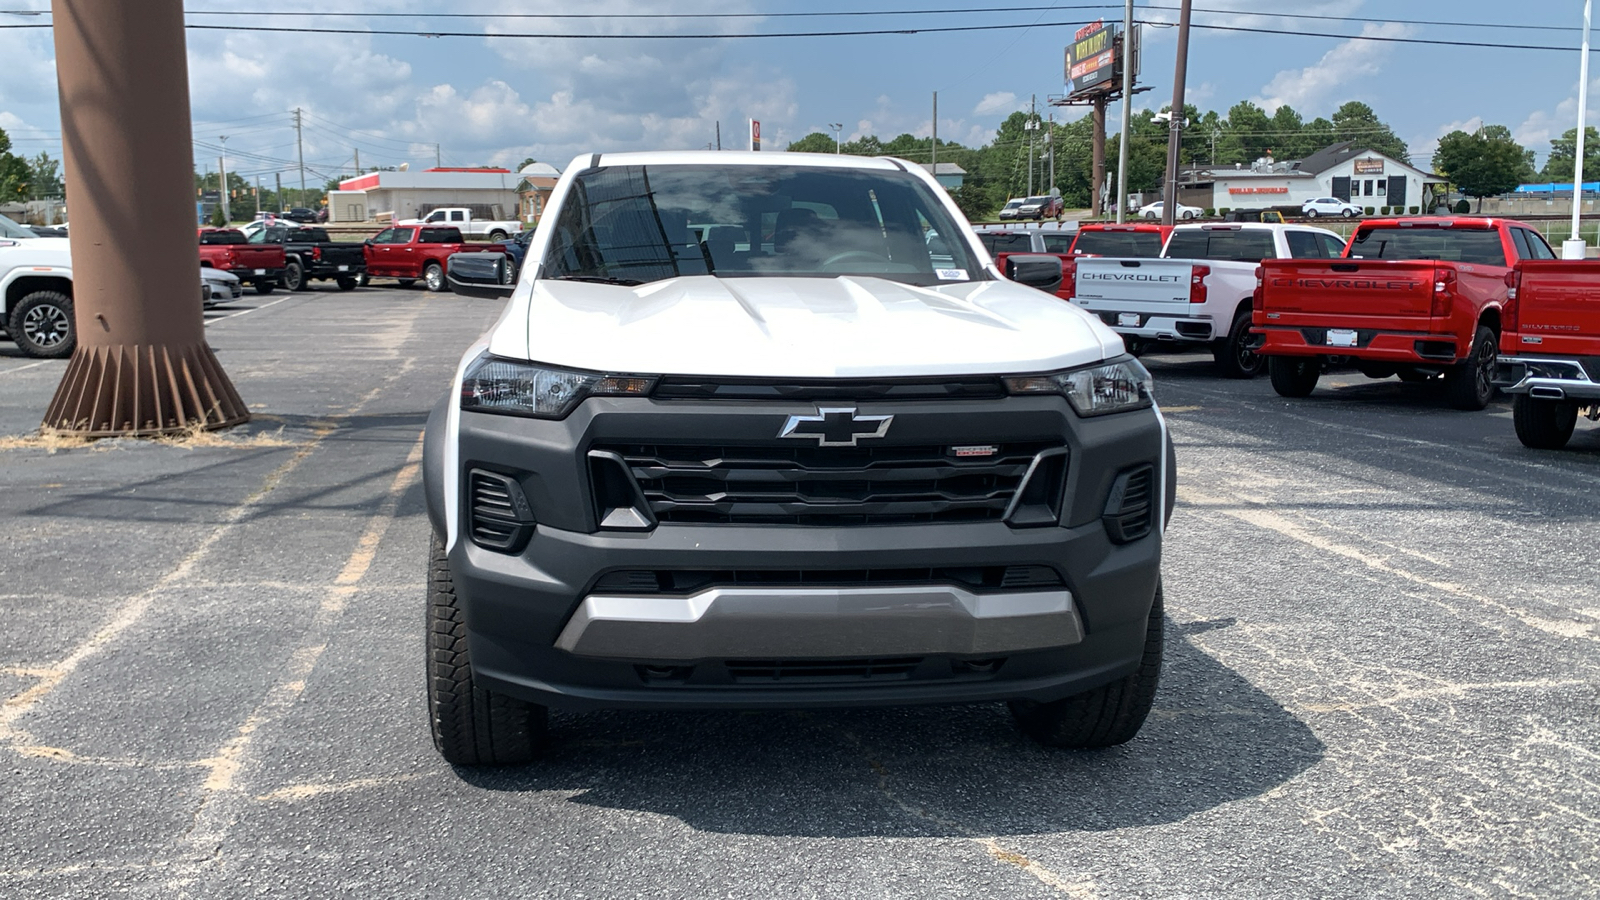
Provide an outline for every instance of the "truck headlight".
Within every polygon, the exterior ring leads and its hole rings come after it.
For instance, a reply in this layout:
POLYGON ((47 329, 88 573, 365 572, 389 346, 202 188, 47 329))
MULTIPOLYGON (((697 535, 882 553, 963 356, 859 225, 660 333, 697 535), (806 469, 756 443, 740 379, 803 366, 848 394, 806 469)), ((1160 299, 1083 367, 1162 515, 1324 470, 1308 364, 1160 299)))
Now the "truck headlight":
POLYGON ((1007 377, 1005 381, 1008 391, 1013 394, 1055 393, 1064 396, 1080 416, 1094 416, 1153 407, 1153 380, 1149 373, 1136 359, 1126 359, 1056 373, 1007 377))
POLYGON ((551 419, 562 419, 590 396, 648 396, 655 384, 655 377, 615 375, 556 368, 483 355, 469 365, 463 377, 461 393, 461 409, 551 419))

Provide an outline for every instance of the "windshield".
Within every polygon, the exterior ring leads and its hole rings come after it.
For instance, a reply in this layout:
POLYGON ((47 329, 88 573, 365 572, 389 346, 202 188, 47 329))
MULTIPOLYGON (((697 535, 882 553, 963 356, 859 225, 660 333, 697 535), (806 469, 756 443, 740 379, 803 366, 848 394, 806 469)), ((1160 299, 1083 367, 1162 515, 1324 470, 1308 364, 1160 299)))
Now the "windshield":
POLYGON ((0 238, 21 239, 30 239, 38 237, 33 231, 0 214, 0 238))
POLYGON ((1073 252, 1086 255, 1127 258, 1153 258, 1161 255, 1163 239, 1160 232, 1121 232, 1089 231, 1081 234, 1074 243, 1073 252))
POLYGON ((680 276, 753 277, 801 277, 872 276, 909 284, 930 285, 985 277, 962 241, 929 243, 927 233, 958 234, 958 227, 929 187, 908 173, 819 167, 724 166, 712 165, 610 166, 579 173, 557 219, 545 264, 546 277, 636 285, 680 276))
POLYGON ((1506 259, 1499 232, 1491 230, 1463 230, 1428 228, 1407 228, 1403 229, 1372 229, 1358 233, 1349 252, 1352 258, 1399 260, 1443 260, 1505 267, 1506 259))

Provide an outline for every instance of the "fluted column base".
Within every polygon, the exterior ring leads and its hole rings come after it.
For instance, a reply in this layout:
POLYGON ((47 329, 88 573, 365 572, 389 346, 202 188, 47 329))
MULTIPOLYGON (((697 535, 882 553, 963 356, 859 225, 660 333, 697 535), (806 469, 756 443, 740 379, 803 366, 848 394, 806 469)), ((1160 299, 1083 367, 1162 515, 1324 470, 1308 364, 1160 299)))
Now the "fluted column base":
POLYGON ((222 428, 247 422, 250 414, 208 345, 204 341, 188 346, 154 345, 78 346, 46 414, 42 427, 85 437, 154 436, 222 428))

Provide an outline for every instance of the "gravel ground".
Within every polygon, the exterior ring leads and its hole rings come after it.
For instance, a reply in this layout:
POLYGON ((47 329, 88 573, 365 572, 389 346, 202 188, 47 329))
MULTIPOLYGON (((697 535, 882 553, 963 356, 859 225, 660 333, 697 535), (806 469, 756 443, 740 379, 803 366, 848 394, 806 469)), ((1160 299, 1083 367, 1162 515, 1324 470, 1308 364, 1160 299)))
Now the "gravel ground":
POLYGON ((550 757, 527 768, 477 772, 445 766, 427 738, 420 636, 427 527, 416 466, 421 426, 466 344, 498 315, 500 304, 393 288, 319 290, 253 298, 209 315, 211 343, 256 417, 245 429, 174 442, 49 442, 30 436, 65 366, 0 351, 0 591, 0 760, 8 814, 0 818, 0 897, 108 897, 1007 897, 1588 897, 1600 894, 1600 597, 1592 562, 1600 518, 1600 427, 1585 423, 1566 453, 1529 452, 1516 441, 1505 403, 1477 415, 1451 411, 1430 387, 1334 375, 1307 401, 1282 401, 1265 382, 1222 381, 1202 355, 1149 357, 1181 456, 1180 503, 1167 546, 1168 659, 1154 713, 1136 741, 1102 753, 1049 752, 1019 736, 1002 705, 825 712, 555 714, 550 757))

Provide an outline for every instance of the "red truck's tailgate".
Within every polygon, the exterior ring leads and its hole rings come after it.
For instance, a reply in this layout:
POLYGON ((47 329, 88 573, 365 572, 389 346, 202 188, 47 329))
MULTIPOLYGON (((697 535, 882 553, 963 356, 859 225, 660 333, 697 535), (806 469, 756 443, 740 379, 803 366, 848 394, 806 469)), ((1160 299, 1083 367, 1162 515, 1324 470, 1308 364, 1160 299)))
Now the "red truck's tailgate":
POLYGON ((1580 356, 1600 356, 1600 261, 1524 261, 1518 265, 1518 296, 1515 302, 1515 327, 1509 327, 1505 350, 1514 353, 1539 353, 1580 356), (1521 335, 1512 346, 1511 332, 1521 335))
MULTIPOLYGON (((1435 273, 1435 264, 1429 261, 1324 260, 1265 260, 1261 265, 1262 309, 1268 313, 1300 313, 1314 317, 1331 316, 1353 327, 1382 327, 1379 320, 1399 318, 1427 318, 1432 314, 1435 273), (1370 323, 1353 319, 1369 319, 1370 323)), ((1307 318, 1305 324, 1325 324, 1307 318)))
POLYGON ((285 267, 285 255, 282 245, 250 244, 228 246, 233 252, 235 269, 281 269, 285 267))

